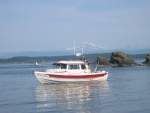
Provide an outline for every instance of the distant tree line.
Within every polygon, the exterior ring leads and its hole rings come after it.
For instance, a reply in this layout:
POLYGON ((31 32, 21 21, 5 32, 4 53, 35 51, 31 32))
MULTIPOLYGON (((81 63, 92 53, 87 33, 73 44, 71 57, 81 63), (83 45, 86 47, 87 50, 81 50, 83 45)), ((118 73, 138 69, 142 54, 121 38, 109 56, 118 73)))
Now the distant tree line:
MULTIPOLYGON (((2 58, 0 60, 0 64, 11 63, 28 63, 43 62, 50 62, 54 61, 67 60, 79 60, 83 58, 81 57, 76 57, 75 55, 72 55, 68 56, 45 56, 35 57, 21 56, 9 58, 6 59, 2 58)), ((88 60, 92 59, 97 60, 98 56, 103 56, 107 59, 110 59, 111 55, 111 53, 100 53, 98 54, 88 54, 84 55, 87 60, 88 60)), ((146 55, 147 54, 140 54, 132 55, 130 54, 129 56, 134 59, 144 59, 146 55)))

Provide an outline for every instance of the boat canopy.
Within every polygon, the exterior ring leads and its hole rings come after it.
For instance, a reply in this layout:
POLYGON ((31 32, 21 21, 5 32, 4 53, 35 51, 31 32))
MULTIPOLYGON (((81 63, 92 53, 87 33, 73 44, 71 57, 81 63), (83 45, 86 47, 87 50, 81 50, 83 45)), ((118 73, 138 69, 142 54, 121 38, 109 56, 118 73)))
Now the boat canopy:
POLYGON ((88 64, 82 61, 60 61, 58 62, 53 63, 53 65, 60 64, 72 65, 70 64, 74 65, 73 64, 77 65, 82 64, 88 64))

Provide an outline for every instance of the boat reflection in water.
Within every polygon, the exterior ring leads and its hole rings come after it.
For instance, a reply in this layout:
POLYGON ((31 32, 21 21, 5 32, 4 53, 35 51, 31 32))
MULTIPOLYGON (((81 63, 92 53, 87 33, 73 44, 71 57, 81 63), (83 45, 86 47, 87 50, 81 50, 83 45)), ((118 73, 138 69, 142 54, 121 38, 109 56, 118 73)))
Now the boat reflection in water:
POLYGON ((37 104, 36 106, 37 112, 46 112, 44 111, 51 112, 59 112, 63 113, 70 112, 80 112, 85 113, 83 112, 90 113, 91 110, 96 108, 100 110, 99 106, 104 99, 107 98, 108 94, 108 82, 106 81, 102 81, 104 82, 91 82, 77 83, 59 84, 42 85, 36 88, 35 93, 37 104))

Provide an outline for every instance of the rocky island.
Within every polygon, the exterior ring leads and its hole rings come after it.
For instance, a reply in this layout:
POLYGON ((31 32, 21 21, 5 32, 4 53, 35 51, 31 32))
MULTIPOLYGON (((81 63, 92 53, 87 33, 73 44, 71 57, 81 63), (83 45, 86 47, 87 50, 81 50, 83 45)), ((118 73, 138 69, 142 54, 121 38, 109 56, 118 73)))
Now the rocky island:
POLYGON ((141 64, 144 65, 150 66, 150 52, 148 55, 147 53, 146 60, 141 64))
POLYGON ((120 52, 112 52, 110 60, 108 60, 101 56, 99 56, 97 61, 100 66, 116 66, 120 67, 129 66, 136 66, 137 65, 134 59, 133 59, 129 57, 124 53, 119 51, 120 52))

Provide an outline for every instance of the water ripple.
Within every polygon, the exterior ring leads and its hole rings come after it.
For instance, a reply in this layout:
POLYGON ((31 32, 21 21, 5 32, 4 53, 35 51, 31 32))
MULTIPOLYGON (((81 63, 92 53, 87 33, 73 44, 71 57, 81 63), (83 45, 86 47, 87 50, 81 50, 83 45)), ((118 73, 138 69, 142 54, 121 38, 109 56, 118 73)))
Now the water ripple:
POLYGON ((97 106, 99 105, 95 103, 100 103, 100 101, 108 95, 108 82, 106 81, 104 82, 96 82, 78 83, 60 84, 42 85, 36 88, 35 92, 36 98, 36 99, 38 102, 36 106, 38 112, 52 111, 55 112, 59 110, 59 112, 66 112, 66 110, 79 112, 79 111, 84 113, 85 112, 90 111, 87 109, 91 109, 99 107, 97 106))

